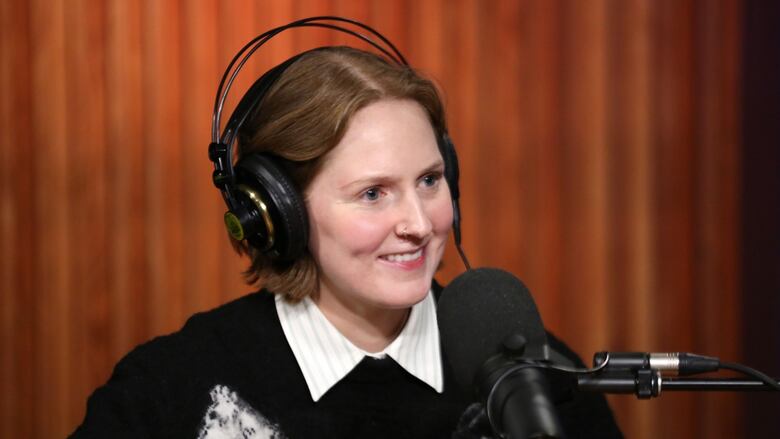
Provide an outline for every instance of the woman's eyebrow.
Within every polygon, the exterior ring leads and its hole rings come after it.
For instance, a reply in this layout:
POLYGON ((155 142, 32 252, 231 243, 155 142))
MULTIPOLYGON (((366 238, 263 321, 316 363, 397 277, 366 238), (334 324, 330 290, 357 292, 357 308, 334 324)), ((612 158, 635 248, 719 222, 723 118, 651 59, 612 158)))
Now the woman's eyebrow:
MULTIPOLYGON (((386 184, 395 182, 400 178, 382 173, 376 173, 363 176, 355 180, 353 180, 340 186, 339 189, 345 189, 354 186, 359 186, 375 184, 386 184)), ((444 163, 442 159, 437 159, 435 162, 424 168, 419 173, 420 176, 431 172, 443 171, 444 163)))
POLYGON ((434 163, 425 168, 421 171, 421 174, 424 174, 437 171, 442 171, 444 168, 444 163, 443 159, 437 159, 434 163))
POLYGON ((385 174, 378 174, 368 175, 351 181, 340 186, 339 189, 346 189, 350 188, 354 186, 362 186, 382 184, 386 184, 395 182, 398 179, 385 174))

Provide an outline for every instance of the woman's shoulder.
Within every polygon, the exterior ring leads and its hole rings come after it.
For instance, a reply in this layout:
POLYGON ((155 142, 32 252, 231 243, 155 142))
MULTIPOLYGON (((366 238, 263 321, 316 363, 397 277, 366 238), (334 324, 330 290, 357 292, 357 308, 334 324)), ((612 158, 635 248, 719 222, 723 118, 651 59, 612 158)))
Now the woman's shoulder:
MULTIPOLYGON (((262 290, 238 298, 212 309, 192 314, 179 330, 168 334, 157 336, 139 345, 127 355, 132 359, 148 357, 157 358, 186 359, 189 355, 208 356, 210 351, 229 349, 234 344, 240 344, 245 340, 261 337, 265 338, 273 332, 273 328, 279 326, 274 304, 274 295, 264 290, 262 290)), ((210 355, 219 355, 216 351, 210 355)))
POLYGON ((242 394, 261 395, 268 386, 258 380, 255 370, 271 371, 276 363, 288 368, 292 361, 284 353, 284 338, 276 315, 273 294, 261 291, 234 300, 211 310, 193 315, 179 331, 156 337, 136 347, 117 363, 108 382, 96 390, 88 401, 86 418, 74 437, 103 437, 105 432, 127 431, 127 436, 117 435, 113 437, 147 437, 134 429, 157 432, 159 437, 178 437, 182 431, 189 431, 202 424, 205 410, 228 389, 242 389, 242 394))
POLYGON ((260 291, 245 295, 207 311, 199 312, 192 315, 178 332, 185 334, 193 332, 228 330, 236 328, 246 330, 248 326, 263 326, 273 324, 276 317, 274 295, 266 290, 260 291))

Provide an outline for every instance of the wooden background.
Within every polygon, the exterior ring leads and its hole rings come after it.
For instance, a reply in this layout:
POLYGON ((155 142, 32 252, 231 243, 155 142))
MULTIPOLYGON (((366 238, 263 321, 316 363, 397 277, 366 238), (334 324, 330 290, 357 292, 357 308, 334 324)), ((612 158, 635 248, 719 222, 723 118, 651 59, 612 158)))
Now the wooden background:
MULTIPOLYGON (((450 126, 461 161, 464 244, 473 266, 503 266, 523 279, 534 293, 546 324, 587 360, 598 350, 693 351, 741 361, 744 300, 751 292, 742 288, 742 83, 743 5, 738 0, 514 1, 465 0, 351 1, 344 0, 244 1, 7 0, 0 3, 0 203, 0 279, 2 315, 0 373, 0 437, 64 437, 82 420, 87 395, 107 378, 114 363, 137 343, 179 328, 188 316, 249 292, 239 277, 246 263, 232 254, 221 225, 222 201, 210 181, 210 165, 206 156, 213 96, 219 76, 239 46, 265 29, 304 16, 332 13, 366 21, 389 36, 413 64, 437 80, 444 92, 450 126)), ((628 438, 739 438, 749 419, 736 395, 667 393, 657 400, 639 401, 627 395, 610 400, 628 438)), ((278 39, 261 51, 236 85, 240 91, 262 71, 304 48, 352 41, 323 32, 301 30, 278 39)), ((463 271, 451 247, 440 277, 445 281, 463 271)))

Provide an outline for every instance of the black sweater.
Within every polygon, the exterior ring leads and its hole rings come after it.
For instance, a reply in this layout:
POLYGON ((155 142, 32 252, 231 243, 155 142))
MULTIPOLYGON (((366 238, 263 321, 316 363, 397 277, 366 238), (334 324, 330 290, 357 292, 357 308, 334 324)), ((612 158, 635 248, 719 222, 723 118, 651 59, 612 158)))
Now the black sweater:
MULTIPOLYGON (((118 363, 108 383, 95 391, 88 401, 84 423, 72 434, 74 438, 108 437, 117 438, 316 438, 386 437, 391 438, 477 438, 490 433, 483 411, 455 387, 449 364, 443 354, 444 392, 440 394, 409 374, 389 357, 381 360, 366 358, 317 402, 313 401, 279 323, 272 293, 262 292, 246 296, 211 311, 193 316, 179 332, 155 339, 135 349, 118 363)), ((569 438, 602 438, 621 437, 606 401, 599 395, 577 394, 572 400, 557 406, 569 438)), ((578 364, 582 362, 564 345, 551 336, 551 346, 578 364)))

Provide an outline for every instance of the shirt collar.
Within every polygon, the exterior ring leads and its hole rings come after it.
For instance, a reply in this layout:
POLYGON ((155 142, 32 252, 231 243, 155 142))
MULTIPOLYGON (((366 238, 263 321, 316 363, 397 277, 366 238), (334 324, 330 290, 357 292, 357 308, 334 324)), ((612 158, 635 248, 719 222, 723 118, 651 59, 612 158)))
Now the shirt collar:
POLYGON ((424 299, 413 306, 405 326, 396 338, 384 351, 374 354, 369 354, 355 346, 334 327, 322 313, 314 302, 308 297, 295 304, 288 303, 278 294, 275 298, 276 309, 283 331, 306 382, 313 401, 317 401, 332 387, 342 379, 366 356, 382 357, 388 355, 408 372, 440 393, 444 390, 438 327, 433 296, 430 290, 424 299))

